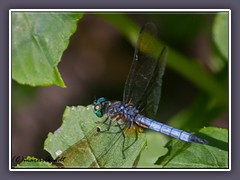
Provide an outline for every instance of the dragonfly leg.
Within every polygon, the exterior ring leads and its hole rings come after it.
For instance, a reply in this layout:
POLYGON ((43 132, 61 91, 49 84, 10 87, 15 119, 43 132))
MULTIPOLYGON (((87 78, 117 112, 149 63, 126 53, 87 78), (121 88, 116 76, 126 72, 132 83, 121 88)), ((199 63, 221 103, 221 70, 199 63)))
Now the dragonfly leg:
POLYGON ((124 150, 125 151, 124 147, 125 145, 125 135, 121 126, 117 121, 117 124, 121 132, 123 137, 122 150, 123 159, 127 158, 125 156, 124 150))
POLYGON ((101 123, 105 123, 104 124, 108 121, 108 117, 101 123))
MULTIPOLYGON (((112 121, 110 120, 108 124, 109 125, 108 126, 106 130, 103 130, 101 131, 99 127, 96 128, 98 128, 97 131, 99 132, 105 132, 110 130, 112 121)), ((108 117, 101 123, 103 124, 107 124, 106 121, 107 123, 108 117)))
POLYGON ((137 129, 135 129, 135 139, 129 146, 124 149, 124 151, 131 147, 138 139, 138 130, 138 126, 136 126, 137 129))
MULTIPOLYGON (((129 146, 125 148, 125 141, 126 137, 124 132, 123 129, 127 128, 131 128, 133 126, 133 122, 129 121, 129 122, 125 124, 121 124, 117 122, 117 124, 119 128, 119 132, 121 132, 123 137, 122 150, 123 159, 127 158, 126 157, 124 152, 134 144, 138 139, 138 129, 135 129, 135 139, 129 146)), ((137 125, 136 128, 138 128, 137 125)))
POLYGON ((133 121, 130 121, 130 125, 129 128, 131 129, 133 125, 133 121))
MULTIPOLYGON (((111 133, 116 134, 121 132, 122 131, 113 132, 109 131, 112 125, 112 120, 110 120, 108 124, 108 126, 106 130, 102 130, 102 132, 99 127, 98 127, 97 131, 100 132, 111 133)), ((107 124, 106 121, 107 123, 108 118, 107 118, 101 123, 107 124)), ((114 125, 117 126, 119 125, 114 125)))
POLYGON ((108 117, 103 121, 98 121, 94 122, 97 124, 101 123, 102 124, 108 124, 106 122, 108 121, 108 117))
MULTIPOLYGON (((113 121, 109 121, 108 126, 106 130, 101 131, 101 128, 99 127, 97 127, 97 131, 100 132, 110 131, 109 130, 111 126, 112 122, 113 121)), ((107 123, 108 119, 108 116, 102 123, 102 124, 106 124, 107 125, 106 121, 107 123)))
MULTIPOLYGON (((115 137, 118 133, 122 133, 121 134, 113 144, 108 146, 108 147, 111 146, 111 147, 118 141, 120 137, 123 137, 122 148, 122 153, 123 159, 126 159, 125 152, 124 154, 125 150, 126 150, 133 144, 135 143, 138 138, 138 134, 136 134, 136 138, 135 138, 134 142, 132 142, 126 149, 125 147, 125 143, 126 137, 124 132, 124 128, 125 130, 129 127, 130 123, 130 122, 125 123, 127 124, 121 124, 118 122, 116 122, 117 125, 119 129, 119 131, 115 132, 110 132, 106 130, 105 129, 105 133, 111 133, 116 134, 115 137)), ((105 152, 107 152, 112 148, 108 148, 110 149, 105 152)), ((136 131, 135 131, 136 133, 138 132, 136 131)), ((101 132, 103 132, 102 130, 101 132)))
POLYGON ((107 131, 109 131, 111 126, 112 121, 110 119, 108 126, 107 131))
POLYGON ((119 126, 122 128, 118 131, 114 132, 109 131, 111 127, 112 125, 112 120, 109 121, 111 122, 109 122, 107 130, 104 131, 108 131, 107 133, 117 134, 118 133, 122 132, 122 129, 124 129, 120 126, 124 126, 125 124, 126 123, 121 124, 117 121, 121 119, 119 116, 118 118, 116 118, 114 122, 117 124, 113 125, 115 128, 116 126, 119 127, 119 126))

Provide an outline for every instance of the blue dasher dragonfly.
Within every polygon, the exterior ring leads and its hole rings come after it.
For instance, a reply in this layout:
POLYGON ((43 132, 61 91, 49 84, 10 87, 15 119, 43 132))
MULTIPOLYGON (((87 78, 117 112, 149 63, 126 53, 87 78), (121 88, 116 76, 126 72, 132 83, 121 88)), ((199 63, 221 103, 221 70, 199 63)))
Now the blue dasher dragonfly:
POLYGON ((156 121, 152 119, 158 110, 158 105, 160 101, 162 79, 165 68, 167 51, 167 47, 162 48, 162 51, 156 42, 157 31, 156 26, 152 23, 146 23, 142 28, 139 35, 132 64, 125 86, 123 97, 123 101, 110 101, 103 97, 100 98, 94 101, 93 106, 93 110, 97 117, 102 117, 107 115, 103 123, 108 123, 107 131, 110 130, 112 122, 116 123, 123 138, 122 149, 123 158, 125 158, 124 149, 125 140, 126 136, 124 132, 125 129, 131 129, 135 125, 153 130, 184 141, 197 143, 206 144, 206 140, 187 132, 170 126, 156 121), (148 115, 147 116, 143 114, 144 112, 148 115))

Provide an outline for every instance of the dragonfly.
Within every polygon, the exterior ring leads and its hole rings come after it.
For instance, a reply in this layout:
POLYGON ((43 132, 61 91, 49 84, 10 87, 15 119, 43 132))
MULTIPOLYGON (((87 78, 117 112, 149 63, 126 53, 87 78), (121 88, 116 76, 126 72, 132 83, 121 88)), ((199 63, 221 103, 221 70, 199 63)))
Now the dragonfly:
MULTIPOLYGON (((150 129, 181 140, 186 142, 204 144, 208 143, 208 141, 188 132, 181 130, 160 122, 156 121, 153 119, 157 112, 161 94, 162 79, 165 71, 167 51, 167 47, 160 48, 157 39, 157 29, 154 23, 146 23, 141 28, 135 49, 134 57, 132 63, 124 88, 123 99, 122 101, 111 101, 104 97, 94 100, 93 105, 93 112, 97 117, 102 118, 105 114, 106 118, 103 122, 108 124, 107 131, 109 131, 114 121, 123 137, 122 150, 123 159, 125 156, 124 152, 126 135, 124 130, 133 128, 133 126, 137 126, 150 129)), ((98 131, 102 131, 99 128, 98 131)))

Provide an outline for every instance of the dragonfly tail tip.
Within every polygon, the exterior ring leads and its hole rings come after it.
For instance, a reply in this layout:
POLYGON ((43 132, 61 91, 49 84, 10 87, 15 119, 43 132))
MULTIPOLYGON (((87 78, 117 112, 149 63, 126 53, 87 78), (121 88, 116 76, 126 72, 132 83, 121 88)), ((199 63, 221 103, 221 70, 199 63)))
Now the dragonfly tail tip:
POLYGON ((196 136, 191 136, 190 141, 191 142, 202 144, 206 144, 209 142, 207 140, 200 138, 196 136))

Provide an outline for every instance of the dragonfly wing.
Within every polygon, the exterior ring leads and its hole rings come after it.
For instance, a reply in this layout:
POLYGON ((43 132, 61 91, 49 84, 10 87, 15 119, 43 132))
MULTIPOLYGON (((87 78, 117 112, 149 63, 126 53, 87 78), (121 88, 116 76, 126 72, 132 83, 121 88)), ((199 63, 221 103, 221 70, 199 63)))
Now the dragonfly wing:
MULTIPOLYGON (((130 168, 141 151, 144 148, 146 141, 144 134, 138 134, 138 141, 132 145, 132 149, 130 152, 130 147, 126 152, 126 156, 132 158, 129 160, 123 159, 122 154, 122 150, 123 138, 122 134, 117 126, 112 125, 110 131, 106 131, 108 124, 100 124, 88 132, 85 136, 76 143, 63 152, 57 159, 64 160, 62 163, 65 168, 103 168, 124 167, 128 167, 130 168), (101 132, 97 131, 98 126, 98 130, 105 131, 101 132)), ((135 137, 130 136, 126 136, 125 143, 127 147, 135 141, 135 137)), ((126 134, 127 127, 123 130, 126 134)))
MULTIPOLYGON (((155 104, 159 105, 160 95, 159 88, 161 88, 161 78, 163 74, 165 65, 165 61, 162 57, 166 50, 161 53, 161 49, 157 40, 157 29, 155 25, 151 23, 146 23, 142 28, 140 32, 137 44, 135 50, 134 58, 132 64, 125 86, 123 100, 126 103, 131 103, 135 105, 141 109, 147 104, 149 104, 152 100, 148 101, 148 96, 152 99, 158 99, 151 102, 155 104)), ((155 107, 154 112, 156 111, 155 107)))
POLYGON ((156 59, 151 55, 151 51, 152 51, 154 45, 150 39, 151 37, 155 38, 157 33, 157 31, 155 25, 151 23, 146 23, 148 24, 144 24, 140 32, 138 39, 137 44, 135 48, 135 52, 131 68, 126 82, 124 91, 124 95, 123 99, 125 103, 131 102, 137 105, 142 98, 146 89, 147 89, 149 83, 151 79, 153 74, 153 70, 154 70, 157 63, 156 59))
POLYGON ((160 54, 158 59, 156 68, 155 69, 154 74, 152 78, 149 86, 147 90, 146 91, 146 95, 144 96, 146 99, 147 100, 142 100, 142 104, 140 104, 140 108, 141 108, 145 107, 145 111, 148 117, 153 118, 154 118, 158 110, 159 105, 161 96, 162 79, 165 69, 167 57, 167 47, 164 47, 160 54))
MULTIPOLYGON (((102 153, 94 150, 92 150, 91 145, 94 140, 99 138, 98 134, 97 129, 98 128, 94 127, 81 139, 77 142, 64 151, 58 158, 59 159, 64 159, 64 161, 62 163, 65 168, 71 168, 88 167, 95 162, 95 163, 97 167, 97 157, 102 153)), ((101 150, 101 148, 97 149, 100 150, 101 150)))
POLYGON ((108 151, 109 143, 112 142, 115 137, 113 135, 106 133, 101 133, 97 131, 97 127, 102 130, 107 128, 107 124, 100 124, 90 130, 82 139, 81 138, 78 142, 71 146, 61 154, 58 158, 59 159, 64 159, 63 165, 67 168, 72 168, 76 167, 85 168, 91 167, 94 164, 95 167, 100 167, 103 165, 102 164, 98 162, 98 158, 103 154, 108 151))

